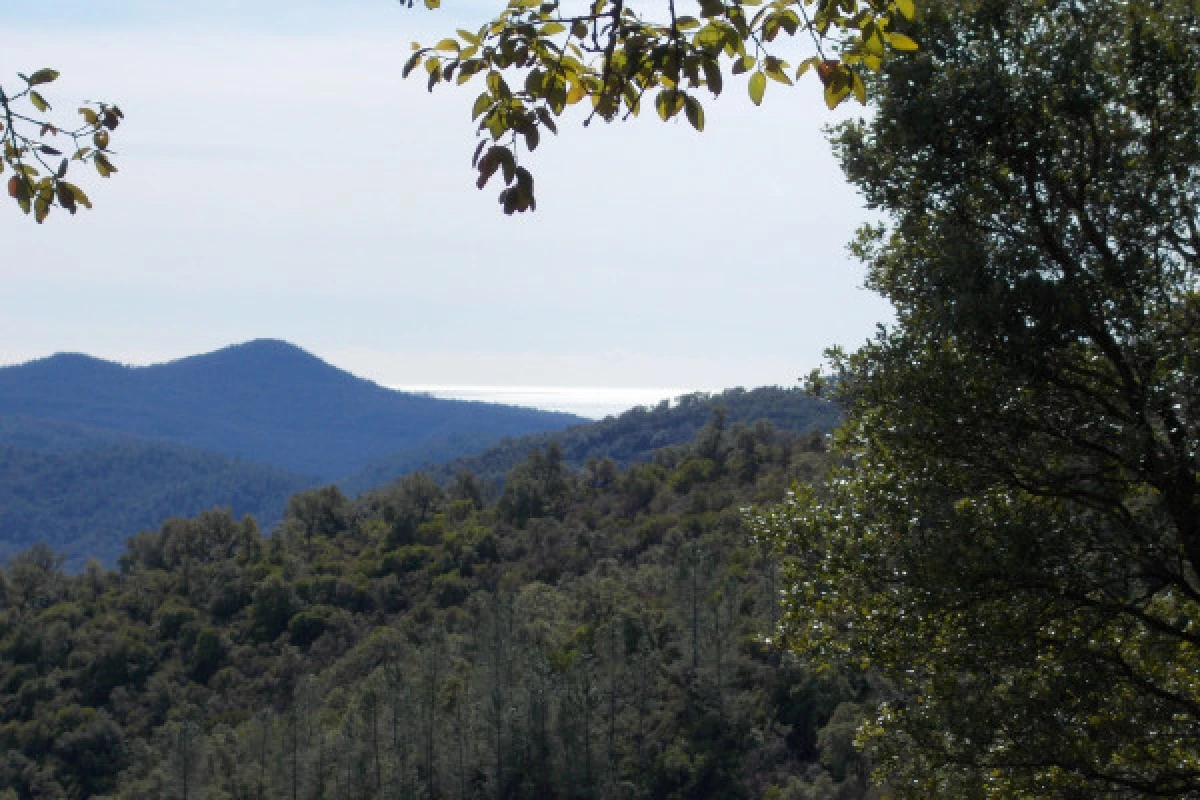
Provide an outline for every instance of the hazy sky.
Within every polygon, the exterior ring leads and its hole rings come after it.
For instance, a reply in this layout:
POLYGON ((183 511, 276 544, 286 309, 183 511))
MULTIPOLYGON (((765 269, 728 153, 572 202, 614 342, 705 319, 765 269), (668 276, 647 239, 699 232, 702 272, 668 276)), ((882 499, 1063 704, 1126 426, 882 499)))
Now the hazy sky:
POLYGON ((0 222, 5 248, 0 264, 0 363, 12 363, 62 350, 82 351, 131 363, 161 361, 257 337, 286 338, 345 368, 386 384, 436 384, 719 388, 733 385, 792 384, 830 344, 856 345, 888 314, 882 302, 861 288, 861 271, 843 249, 865 214, 831 158, 820 127, 831 120, 812 81, 790 91, 772 84, 763 109, 752 107, 738 78, 709 110, 706 133, 652 119, 611 126, 564 121, 533 157, 540 210, 510 219, 496 207, 497 187, 476 191, 469 159, 475 142, 469 109, 478 91, 469 87, 427 94, 421 81, 399 78, 412 39, 429 40, 465 23, 478 25, 491 5, 475 0, 441 12, 409 10, 390 0, 109 0, 6 0, 0 27, 0 81, 11 84, 13 73, 52 65, 64 74, 47 94, 69 117, 80 99, 103 99, 120 104, 128 117, 114 137, 119 174, 107 182, 91 174, 84 183, 96 207, 73 219, 57 212, 40 228, 5 204, 0 222))

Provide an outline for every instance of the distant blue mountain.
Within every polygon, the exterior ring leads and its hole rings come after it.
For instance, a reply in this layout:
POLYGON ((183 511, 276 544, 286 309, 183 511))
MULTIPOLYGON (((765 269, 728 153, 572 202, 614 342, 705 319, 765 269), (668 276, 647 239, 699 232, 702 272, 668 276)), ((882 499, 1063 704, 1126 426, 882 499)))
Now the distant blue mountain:
POLYGON ((321 481, 332 481, 361 469, 364 465, 406 449, 423 450, 443 441, 468 440, 473 448, 500 438, 561 429, 584 420, 573 415, 491 404, 440 399, 388 389, 334 367, 294 345, 276 340, 258 340, 156 366, 129 367, 78 354, 61 354, 0 370, 0 442, 42 450, 60 450, 121 434, 182 445, 266 465, 321 481))

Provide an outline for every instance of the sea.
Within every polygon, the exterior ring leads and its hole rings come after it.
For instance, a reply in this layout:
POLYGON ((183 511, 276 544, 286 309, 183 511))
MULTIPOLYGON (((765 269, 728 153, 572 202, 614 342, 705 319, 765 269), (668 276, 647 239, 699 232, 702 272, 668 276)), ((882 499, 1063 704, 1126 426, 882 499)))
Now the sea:
POLYGON ((641 406, 656 406, 663 400, 669 400, 700 390, 680 388, 640 388, 512 386, 418 385, 396 385, 389 388, 407 392, 422 393, 441 398, 498 403, 571 413, 589 419, 601 419, 641 406))

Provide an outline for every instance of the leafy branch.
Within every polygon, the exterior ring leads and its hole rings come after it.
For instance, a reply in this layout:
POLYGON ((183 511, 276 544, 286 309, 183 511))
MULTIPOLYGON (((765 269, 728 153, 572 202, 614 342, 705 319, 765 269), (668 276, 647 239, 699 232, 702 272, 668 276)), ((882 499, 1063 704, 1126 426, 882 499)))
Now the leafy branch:
POLYGON ((60 76, 56 70, 39 69, 31 75, 17 73, 25 87, 12 95, 0 85, 0 174, 8 168, 12 173, 7 182, 8 194, 26 215, 32 213, 38 223, 43 222, 55 205, 74 215, 80 206, 91 209, 91 201, 80 187, 66 179, 73 162, 80 164, 91 163, 102 178, 117 171, 111 160, 110 137, 124 116, 118 107, 101 102, 88 104, 78 109, 83 122, 72 129, 53 122, 47 115, 53 108, 37 88, 55 81, 60 76))
MULTIPOLYGON (((518 163, 522 149, 531 153, 541 141, 541 129, 557 134, 556 120, 570 107, 590 100, 585 126, 596 116, 608 122, 639 114, 645 94, 653 93, 655 111, 664 122, 682 114, 696 130, 704 130, 703 91, 714 97, 722 92, 726 69, 731 75, 749 74, 747 88, 752 102, 762 104, 769 79, 790 86, 813 67, 823 86, 825 102, 832 110, 850 96, 866 103, 865 73, 878 71, 889 52, 916 50, 917 43, 903 32, 917 12, 913 0, 698 0, 699 17, 678 14, 672 1, 662 21, 646 19, 626 0, 593 0, 584 13, 568 13, 560 0, 509 0, 502 13, 474 32, 461 29, 432 46, 413 45, 414 52, 403 69, 405 78, 423 65, 430 90, 442 83, 464 84, 482 75, 485 83, 471 110, 481 139, 473 158, 481 190, 498 171, 506 184, 498 199, 507 215, 536 208, 532 174, 518 163), (814 53, 794 68, 772 50, 780 34, 811 37, 814 53)), ((438 8, 441 0, 423 0, 428 8, 438 8)))

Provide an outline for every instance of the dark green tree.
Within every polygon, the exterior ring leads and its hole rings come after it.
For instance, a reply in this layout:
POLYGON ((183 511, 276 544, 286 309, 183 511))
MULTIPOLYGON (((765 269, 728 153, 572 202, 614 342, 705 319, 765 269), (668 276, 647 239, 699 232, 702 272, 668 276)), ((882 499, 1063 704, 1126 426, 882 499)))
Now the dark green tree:
POLYGON ((1084 797, 1191 796, 1200 791, 1200 429, 1198 254, 1200 20, 1194 2, 976 0, 931 3, 920 18, 921 54, 884 65, 872 121, 844 126, 834 139, 846 173, 888 223, 865 232, 855 247, 869 266, 869 284, 893 302, 897 322, 851 356, 834 355, 835 391, 848 413, 838 444, 847 462, 825 492, 806 490, 760 521, 788 552, 790 605, 785 626, 792 646, 805 654, 875 667, 893 681, 900 694, 863 731, 896 794, 926 797, 1084 797))

